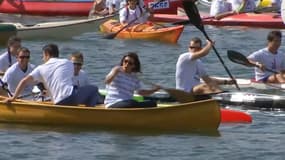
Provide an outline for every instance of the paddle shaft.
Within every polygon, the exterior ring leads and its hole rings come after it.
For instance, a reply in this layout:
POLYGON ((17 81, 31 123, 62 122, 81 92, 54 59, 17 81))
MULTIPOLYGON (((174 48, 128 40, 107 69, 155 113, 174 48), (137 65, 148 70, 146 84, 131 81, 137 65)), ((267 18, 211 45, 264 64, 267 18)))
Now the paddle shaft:
POLYGON ((13 96, 11 92, 10 92, 8 88, 5 87, 5 83, 1 80, 3 79, 0 79, 0 83, 1 83, 3 89, 7 92, 10 97, 12 97, 13 96))
MULTIPOLYGON (((137 17, 129 22, 129 23, 117 31, 117 32, 109 34, 110 35, 105 36, 106 39, 112 39, 116 37, 119 33, 129 27, 136 21, 147 13, 149 11, 146 11, 143 13, 138 17, 137 17)), ((160 0, 154 4, 151 8, 152 9, 158 4, 163 1, 165 0, 160 0)))
MULTIPOLYGON (((178 102, 183 103, 191 102, 195 101, 195 95, 191 93, 185 92, 185 91, 172 88, 165 88, 161 86, 160 86, 162 90, 164 90, 166 92, 173 98, 178 102)), ((155 86, 157 86, 157 85, 153 83, 148 81, 141 77, 138 77, 143 83, 155 86)))
MULTIPOLYGON (((268 68, 267 67, 263 68, 267 71, 274 73, 274 74, 278 74, 279 72, 276 71, 268 68)), ((250 63, 253 65, 258 68, 260 67, 256 64, 250 63)))
MULTIPOLYGON (((221 63, 228 74, 232 80, 234 80, 234 78, 229 70, 225 64, 223 60, 217 50, 215 46, 213 45, 212 47, 214 51, 221 63)), ((207 34, 204 29, 202 31, 203 33, 207 40, 208 39, 210 42, 211 40, 207 34)), ((237 89, 240 90, 240 89, 236 81, 234 81, 236 83, 234 83, 237 89)))

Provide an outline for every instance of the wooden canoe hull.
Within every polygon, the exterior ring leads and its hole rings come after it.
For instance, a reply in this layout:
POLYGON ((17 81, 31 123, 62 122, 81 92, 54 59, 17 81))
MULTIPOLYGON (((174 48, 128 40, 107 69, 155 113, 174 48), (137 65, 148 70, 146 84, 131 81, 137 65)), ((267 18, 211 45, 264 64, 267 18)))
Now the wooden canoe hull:
MULTIPOLYGON (((78 1, 72 0, 74 1, 68 0, 61 1, 29 0, 3 0, 3 1, 0 6, 0 9, 1 13, 20 14, 36 15, 53 16, 63 16, 61 15, 70 16, 88 16, 90 10, 93 4, 93 0, 76 0, 78 1)), ((182 5, 181 1, 179 0, 164 0, 166 1, 160 3, 155 7, 154 8, 154 12, 157 13, 161 13, 176 14, 177 6, 181 7, 182 5)), ((145 0, 145 5, 150 6, 157 2, 153 1, 155 0, 145 0)))
MULTIPOLYGON (((117 38, 126 39, 142 39, 153 40, 171 43, 177 43, 178 40, 184 28, 183 24, 178 26, 167 27, 163 27, 155 30, 149 31, 139 31, 141 32, 132 31, 133 27, 132 26, 122 31, 116 36, 117 38)), ((121 29, 123 26, 119 24, 117 20, 110 20, 100 25, 100 30, 105 33, 114 33, 121 29)), ((148 24, 145 25, 151 27, 151 25, 146 25, 148 24)))
POLYGON ((218 103, 214 100, 206 100, 202 101, 189 103, 169 105, 168 107, 144 108, 122 109, 106 109, 102 107, 82 107, 62 106, 58 106, 33 102, 23 101, 14 102, 8 105, 0 101, 0 122, 11 123, 37 124, 58 125, 87 126, 97 128, 119 129, 136 130, 152 130, 181 131, 217 131, 220 123, 220 109, 218 103))
POLYGON ((50 22, 40 23, 32 25, 24 25, 20 23, 3 23, 1 24, 5 24, 14 25, 17 29, 17 36, 24 39, 34 39, 45 38, 66 39, 71 38, 71 37, 79 35, 83 33, 97 31, 99 30, 99 25, 109 19, 115 16, 113 15, 109 16, 97 18, 85 19, 72 20, 60 21, 50 22))
POLYGON ((10 36, 16 35, 17 31, 16 27, 14 25, 8 24, 0 24, 0 44, 1 46, 5 46, 6 45, 8 40, 10 36))

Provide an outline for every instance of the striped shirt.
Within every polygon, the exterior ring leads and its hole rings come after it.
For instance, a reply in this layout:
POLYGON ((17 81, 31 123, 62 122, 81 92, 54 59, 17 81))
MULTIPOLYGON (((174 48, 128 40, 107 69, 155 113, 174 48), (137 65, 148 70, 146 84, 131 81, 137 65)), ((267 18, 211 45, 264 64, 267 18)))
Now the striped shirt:
POLYGON ((106 86, 107 94, 105 100, 106 107, 108 107, 113 104, 120 101, 132 99, 133 95, 135 90, 137 90, 141 87, 139 79, 133 74, 128 74, 121 72, 119 72, 114 79, 110 84, 106 86))

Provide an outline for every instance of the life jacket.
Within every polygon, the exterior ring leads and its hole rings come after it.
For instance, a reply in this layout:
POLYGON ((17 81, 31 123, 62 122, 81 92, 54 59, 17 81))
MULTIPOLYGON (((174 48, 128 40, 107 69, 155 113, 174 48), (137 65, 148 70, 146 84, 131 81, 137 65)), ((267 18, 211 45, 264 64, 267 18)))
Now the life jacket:
MULTIPOLYGON (((126 19, 130 18, 129 17, 129 10, 128 5, 124 6, 126 7, 127 14, 126 15, 126 19)), ((142 7, 138 4, 136 5, 138 6, 140 11, 140 15, 144 14, 143 13, 142 7)))

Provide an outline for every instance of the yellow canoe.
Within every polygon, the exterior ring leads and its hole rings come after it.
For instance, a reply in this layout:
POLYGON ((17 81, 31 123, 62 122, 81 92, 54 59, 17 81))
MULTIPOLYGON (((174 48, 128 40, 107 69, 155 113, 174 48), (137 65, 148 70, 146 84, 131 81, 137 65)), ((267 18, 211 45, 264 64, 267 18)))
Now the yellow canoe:
POLYGON ((19 123, 28 124, 51 125, 68 125, 80 127, 87 127, 109 129, 139 130, 152 131, 168 131, 173 132, 202 131, 217 131, 219 126, 221 117, 220 108, 218 104, 215 100, 206 100, 182 104, 178 104, 168 105, 167 107, 145 108, 119 109, 105 109, 104 106, 91 107, 77 106, 79 107, 45 104, 40 102, 22 101, 18 101, 7 104, 3 102, 4 97, 0 97, 0 123, 19 123))
POLYGON ((17 31, 17 29, 14 25, 10 24, 0 24, 0 45, 4 46, 6 45, 8 40, 10 36, 16 35, 17 31))
MULTIPOLYGON (((117 38, 126 39, 143 39, 154 40, 172 43, 177 43, 178 40, 185 26, 181 25, 177 26, 165 27, 157 25, 147 24, 148 23, 144 24, 139 24, 132 26, 128 27, 128 28, 123 30, 116 36, 117 38)), ((101 32, 108 33, 115 33, 120 30, 123 26, 116 20, 111 19, 107 21, 100 25, 100 28, 101 32)))

